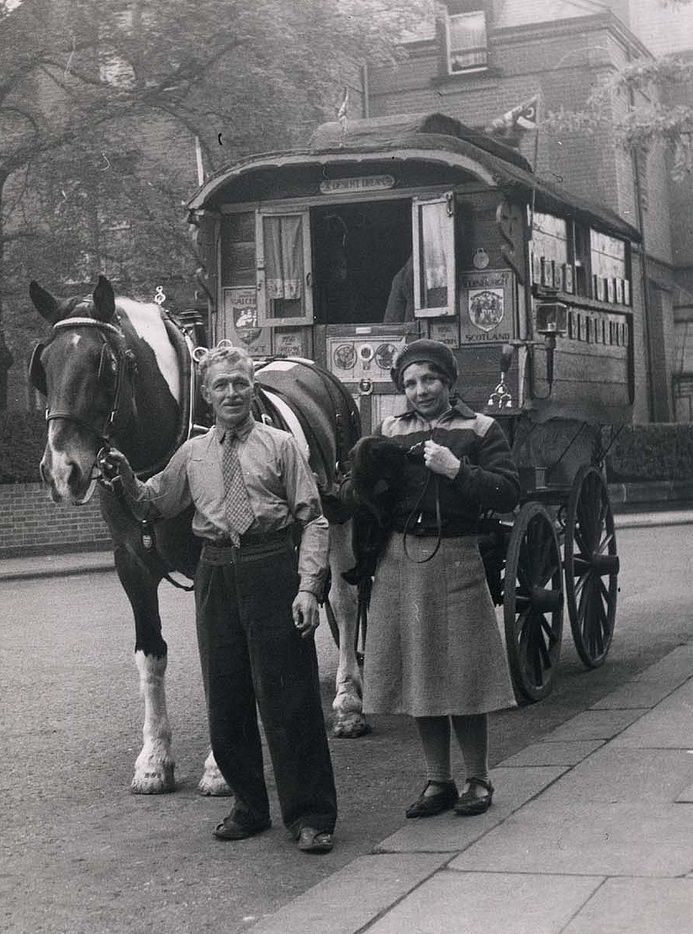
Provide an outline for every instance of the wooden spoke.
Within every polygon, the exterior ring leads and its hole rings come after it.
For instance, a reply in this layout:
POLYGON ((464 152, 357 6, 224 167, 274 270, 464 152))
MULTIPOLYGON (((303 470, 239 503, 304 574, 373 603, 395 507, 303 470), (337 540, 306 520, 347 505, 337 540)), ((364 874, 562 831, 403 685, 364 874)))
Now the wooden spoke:
POLYGON ((608 489, 600 471, 594 466, 585 466, 578 471, 574 481, 567 507, 565 528, 564 561, 566 600, 573 638, 579 655, 586 667, 597 667, 603 663, 609 650, 613 634, 618 586, 618 558, 613 516, 608 495, 608 489))
POLYGON ((508 659, 518 701, 536 701, 546 696, 552 688, 554 674, 560 655, 563 607, 562 572, 560 549, 552 518, 540 503, 531 502, 524 505, 518 515, 510 537, 506 558, 504 588, 504 618, 508 659))

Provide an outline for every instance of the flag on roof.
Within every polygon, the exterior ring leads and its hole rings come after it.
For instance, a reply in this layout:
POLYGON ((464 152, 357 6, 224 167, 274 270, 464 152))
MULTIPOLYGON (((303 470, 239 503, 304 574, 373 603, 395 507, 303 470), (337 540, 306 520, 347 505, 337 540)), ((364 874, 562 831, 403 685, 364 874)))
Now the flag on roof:
POLYGON ((537 128, 537 115, 539 99, 539 94, 534 96, 513 108, 494 120, 486 126, 485 132, 489 134, 498 134, 507 133, 519 127, 525 130, 532 130, 537 128))

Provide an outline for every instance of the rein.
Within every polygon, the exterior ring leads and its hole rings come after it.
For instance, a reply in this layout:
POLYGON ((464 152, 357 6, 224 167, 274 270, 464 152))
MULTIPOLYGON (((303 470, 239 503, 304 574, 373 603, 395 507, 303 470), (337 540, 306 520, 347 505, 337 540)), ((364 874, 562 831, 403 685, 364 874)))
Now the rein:
POLYGON ((403 549, 407 558, 414 563, 419 564, 426 563, 434 558, 441 546, 442 540, 442 519, 440 503, 440 492, 438 476, 430 472, 426 482, 418 499, 411 511, 405 523, 403 535, 403 549), (416 513, 422 503, 429 486, 431 479, 435 483, 436 528, 437 534, 435 547, 431 553, 422 559, 417 559, 411 556, 408 549, 407 542, 407 538, 410 532, 410 523, 412 518, 416 513))

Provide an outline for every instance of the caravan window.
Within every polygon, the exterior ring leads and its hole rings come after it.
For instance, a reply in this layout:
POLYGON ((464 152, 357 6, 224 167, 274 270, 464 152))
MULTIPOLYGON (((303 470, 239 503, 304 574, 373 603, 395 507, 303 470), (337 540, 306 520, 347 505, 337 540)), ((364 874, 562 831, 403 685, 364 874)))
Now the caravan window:
POLYGON ((310 269, 310 244, 308 212, 267 214, 260 212, 257 218, 257 273, 258 303, 261 323, 267 325, 286 323, 310 323, 312 319, 312 299, 310 269))
POLYGON ((454 200, 451 194, 431 200, 413 199, 414 286, 415 316, 436 316, 455 315, 454 210, 454 200))

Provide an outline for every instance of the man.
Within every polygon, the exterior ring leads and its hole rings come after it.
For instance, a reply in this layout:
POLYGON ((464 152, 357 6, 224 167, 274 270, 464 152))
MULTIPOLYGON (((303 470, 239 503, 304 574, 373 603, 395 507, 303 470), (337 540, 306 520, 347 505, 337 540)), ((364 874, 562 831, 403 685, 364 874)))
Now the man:
POLYGON ((205 435, 189 440, 174 455, 165 469, 145 483, 136 479, 123 453, 110 449, 105 468, 120 475, 126 495, 137 515, 170 517, 194 502, 193 532, 204 542, 195 580, 197 632, 208 711, 212 749, 221 772, 236 797, 232 812, 213 831, 220 840, 241 840, 271 826, 256 705, 260 712, 273 765, 283 821, 302 852, 329 852, 336 818, 336 794, 322 711, 313 634, 319 623, 318 606, 328 563, 328 528, 312 473, 294 439, 285 432, 253 420, 251 413, 254 385, 253 361, 243 349, 223 346, 207 353, 200 365, 203 398, 212 406, 216 425, 205 435), (297 526, 302 532, 297 559, 293 536, 297 526))
POLYGON ((406 262, 393 278, 386 308, 383 319, 383 323, 395 323, 408 322, 414 320, 414 295, 413 272, 413 260, 410 255, 406 262))

